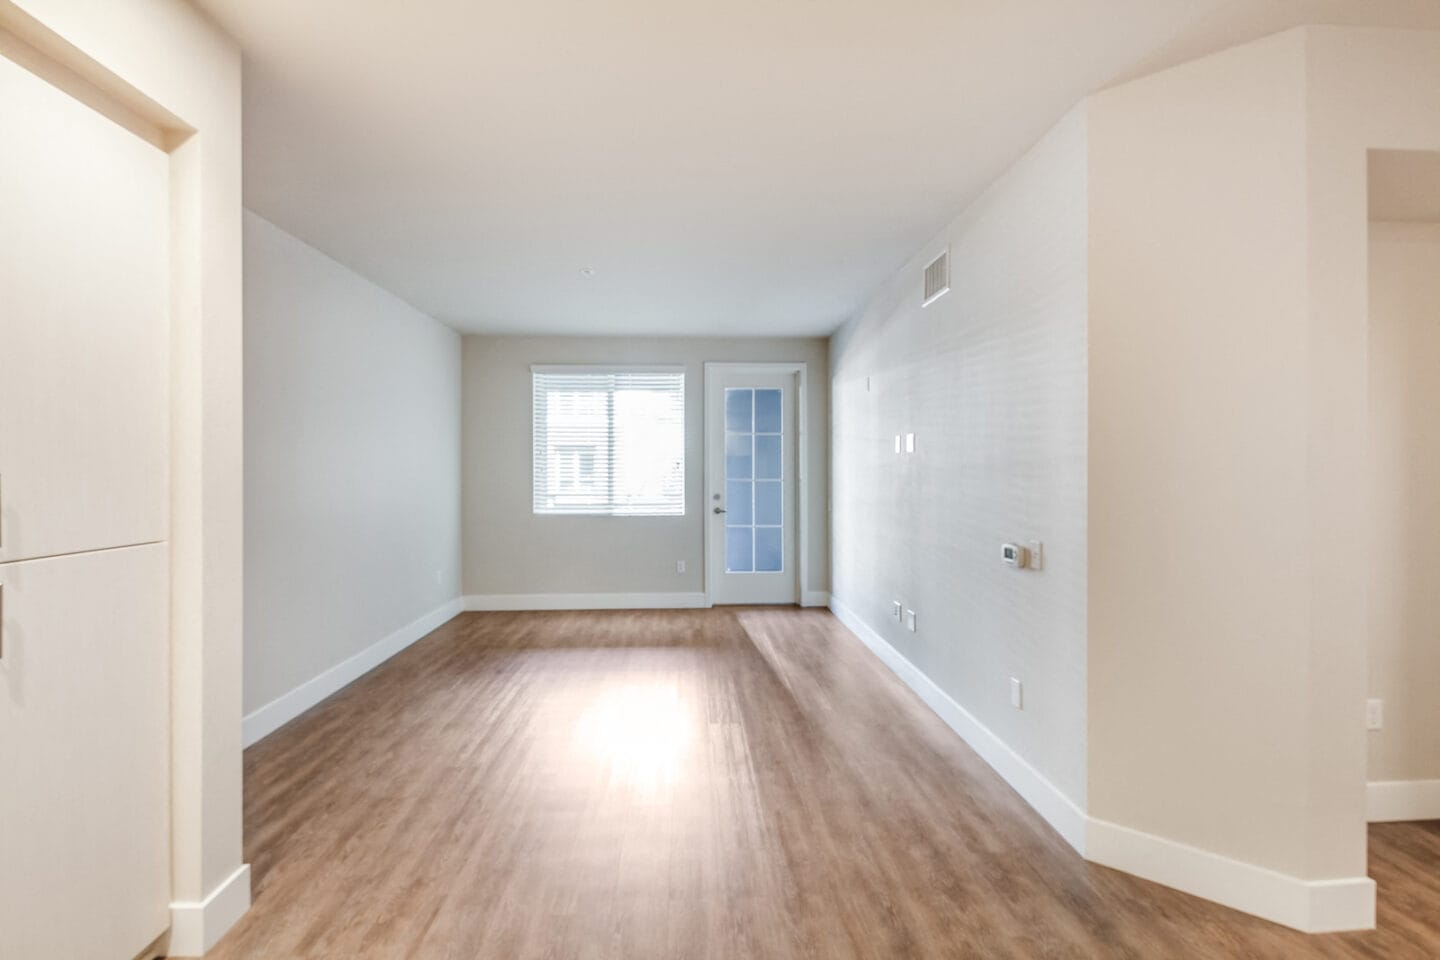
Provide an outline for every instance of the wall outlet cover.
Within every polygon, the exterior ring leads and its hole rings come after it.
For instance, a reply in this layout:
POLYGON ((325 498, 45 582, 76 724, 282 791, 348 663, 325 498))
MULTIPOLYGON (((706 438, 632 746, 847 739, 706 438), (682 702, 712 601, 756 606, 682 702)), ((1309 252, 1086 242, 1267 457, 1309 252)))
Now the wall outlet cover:
POLYGON ((1023 684, 1018 678, 1010 677, 1010 695, 1011 705, 1017 709, 1023 709, 1023 684))
POLYGON ((687 570, 687 564, 685 560, 676 560, 676 574, 685 574, 687 570))
POLYGON ((1367 730, 1375 731, 1383 729, 1383 699, 1367 699, 1365 717, 1367 730))
POLYGON ((916 614, 914 610, 906 610, 905 618, 906 626, 910 632, 916 632, 917 628, 916 623, 916 614))
POLYGON ((897 600, 892 602, 892 618, 899 622, 903 617, 903 604, 897 600))

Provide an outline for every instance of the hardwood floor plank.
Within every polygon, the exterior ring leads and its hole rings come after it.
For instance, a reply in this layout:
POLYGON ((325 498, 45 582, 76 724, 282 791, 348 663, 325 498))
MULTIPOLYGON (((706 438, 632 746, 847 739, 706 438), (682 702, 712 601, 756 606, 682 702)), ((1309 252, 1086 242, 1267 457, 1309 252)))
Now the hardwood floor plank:
POLYGON ((1311 937, 1082 861, 1011 789, 825 610, 721 609, 464 614, 246 752, 246 853, 254 875, 254 907, 209 956, 218 960, 392 960, 843 958, 1111 958, 1440 957, 1440 824, 1384 824, 1371 828, 1371 871, 1381 886, 1378 931, 1311 937))

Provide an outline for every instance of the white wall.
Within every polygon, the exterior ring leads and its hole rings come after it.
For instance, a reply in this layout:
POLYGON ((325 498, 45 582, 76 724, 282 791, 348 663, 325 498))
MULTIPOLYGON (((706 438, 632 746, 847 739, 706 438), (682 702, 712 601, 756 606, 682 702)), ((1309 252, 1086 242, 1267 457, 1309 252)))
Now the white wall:
POLYGON ((1097 95, 1091 106, 1090 709, 1090 814, 1096 818, 1297 876, 1308 873, 1306 836, 1308 704, 1300 677, 1312 629, 1307 485, 1309 476, 1306 275, 1304 36, 1290 33, 1221 53, 1097 95))
POLYGON ((1440 143, 1440 33, 1303 27, 1101 93, 1091 105, 1090 856, 1309 930, 1360 928, 1374 923, 1374 884, 1366 876, 1366 744, 1363 715, 1370 562, 1367 384, 1367 149, 1435 149, 1440 143))
POLYGON ((706 361, 766 362, 803 361, 808 363, 808 407, 809 506, 805 534, 809 549, 808 582, 801 588, 811 592, 828 590, 828 437, 823 425, 829 421, 826 340, 815 338, 607 338, 468 336, 464 338, 464 519, 465 593, 474 596, 633 593, 703 593, 704 476, 703 366, 706 361), (686 515, 674 518, 623 518, 592 516, 537 516, 532 513, 531 364, 682 364, 686 370, 686 515), (676 574, 676 560, 686 560, 687 573, 676 574))
POLYGON ((1370 232, 1369 395, 1372 557, 1368 696, 1384 700, 1384 728, 1369 734, 1368 778, 1372 781, 1440 781, 1440 588, 1440 437, 1435 416, 1440 409, 1440 264, 1440 223, 1373 223, 1370 232))
POLYGON ((245 219, 245 469, 246 581, 244 702, 247 715, 460 596, 460 336, 249 211, 245 219))
POLYGON ((1311 315, 1312 382, 1325 386, 1312 392, 1311 552, 1325 561, 1314 584, 1314 633, 1307 670, 1310 699, 1310 794, 1317 809, 1310 822, 1311 872, 1332 871, 1338 857, 1357 871, 1365 867, 1367 734, 1360 721, 1366 694, 1369 566, 1368 362, 1368 150, 1440 150, 1440 32, 1307 28, 1308 161, 1306 175, 1309 210, 1307 299, 1311 315))
POLYGON ((1075 110, 895 276, 873 305, 832 339, 833 455, 833 592, 836 598, 1083 810, 1086 792, 1086 370, 1087 135, 1084 107, 1075 110), (922 309, 922 267, 947 244, 951 245, 952 291, 922 309), (1002 542, 1043 540, 1044 570, 1023 573, 1000 563, 1002 542), (917 611, 918 631, 912 634, 889 617, 896 598, 917 611), (895 456, 894 434, 915 432, 916 453, 895 456), (1010 706, 1010 677, 1024 682, 1024 710, 1010 706))

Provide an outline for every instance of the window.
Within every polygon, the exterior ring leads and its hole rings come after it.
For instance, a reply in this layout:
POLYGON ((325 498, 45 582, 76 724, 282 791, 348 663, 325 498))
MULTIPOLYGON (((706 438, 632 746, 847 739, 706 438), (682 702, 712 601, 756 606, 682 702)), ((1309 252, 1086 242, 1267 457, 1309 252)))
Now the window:
POLYGON ((532 368, 533 398, 533 511, 537 514, 593 514, 627 516, 683 516, 685 474, 684 373, 682 368, 610 368, 546 366, 532 368))

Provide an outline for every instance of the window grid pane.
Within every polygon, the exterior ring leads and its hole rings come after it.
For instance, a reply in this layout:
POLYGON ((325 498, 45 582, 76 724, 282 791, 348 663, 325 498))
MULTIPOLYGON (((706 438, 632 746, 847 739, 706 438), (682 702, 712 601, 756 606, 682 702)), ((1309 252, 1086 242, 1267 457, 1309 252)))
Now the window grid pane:
POLYGON ((782 390, 774 389, 726 388, 724 399, 725 423, 725 485, 726 507, 725 568, 727 573, 784 572, 783 487, 783 439, 782 390))

